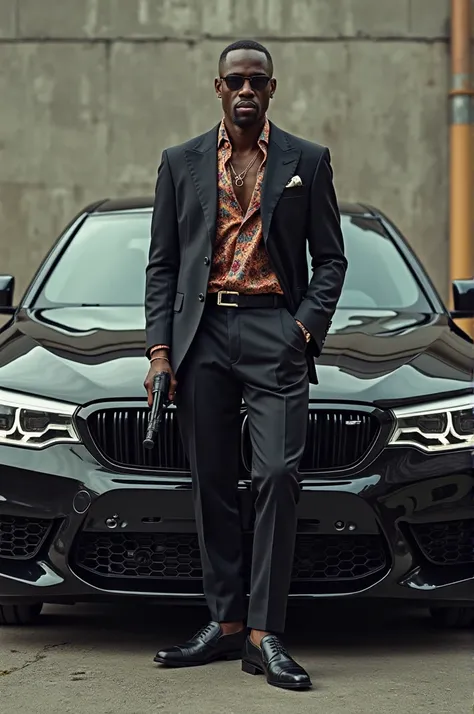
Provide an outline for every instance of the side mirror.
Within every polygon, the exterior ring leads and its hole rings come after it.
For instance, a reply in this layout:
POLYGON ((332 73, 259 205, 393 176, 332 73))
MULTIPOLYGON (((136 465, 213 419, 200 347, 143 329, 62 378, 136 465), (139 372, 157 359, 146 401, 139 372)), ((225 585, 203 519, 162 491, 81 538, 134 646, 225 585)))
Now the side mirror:
POLYGON ((0 314, 13 314, 15 309, 13 306, 13 297, 15 282, 15 277, 8 275, 0 275, 0 314))
POLYGON ((454 309, 451 314, 454 319, 470 318, 474 316, 474 278, 470 279, 453 281, 453 287, 454 309))

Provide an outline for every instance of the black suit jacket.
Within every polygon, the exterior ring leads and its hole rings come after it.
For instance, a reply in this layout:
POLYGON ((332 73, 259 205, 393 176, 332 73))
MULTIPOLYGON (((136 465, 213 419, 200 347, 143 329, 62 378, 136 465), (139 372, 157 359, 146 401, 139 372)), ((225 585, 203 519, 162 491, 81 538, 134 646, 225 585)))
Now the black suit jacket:
MULTIPOLYGON (((338 207, 332 179, 332 171, 328 149, 284 132, 271 122, 268 155, 261 200, 261 214, 264 239, 271 261, 287 300, 289 310, 309 331, 312 337, 307 350, 310 382, 317 383, 314 357, 319 356, 342 289, 347 263, 345 256, 338 207), (284 188, 294 175, 300 176, 302 187, 284 188), (307 243, 312 257, 312 275, 308 276, 307 243)), ((201 319, 210 271, 216 228, 218 202, 217 185, 217 145, 219 124, 207 133, 163 152, 156 185, 145 299, 147 356, 151 347, 158 344, 171 345, 171 363, 176 374, 190 346, 201 319)))

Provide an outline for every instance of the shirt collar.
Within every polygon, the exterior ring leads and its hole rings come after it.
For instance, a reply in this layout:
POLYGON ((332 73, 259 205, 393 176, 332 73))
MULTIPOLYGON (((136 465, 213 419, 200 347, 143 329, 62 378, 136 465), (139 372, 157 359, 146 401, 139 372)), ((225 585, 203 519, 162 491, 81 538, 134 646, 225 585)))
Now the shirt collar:
MULTIPOLYGON (((258 140, 259 145, 263 144, 268 148, 270 129, 269 119, 265 117, 265 122, 258 140)), ((225 125, 224 120, 222 120, 220 126, 218 134, 218 149, 224 144, 230 144, 230 142, 225 125)))

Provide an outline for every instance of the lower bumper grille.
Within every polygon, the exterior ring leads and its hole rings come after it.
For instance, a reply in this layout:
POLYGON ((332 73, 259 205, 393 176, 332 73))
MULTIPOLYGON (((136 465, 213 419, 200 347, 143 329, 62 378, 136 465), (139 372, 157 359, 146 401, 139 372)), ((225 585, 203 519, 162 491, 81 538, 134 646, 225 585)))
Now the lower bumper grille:
MULTIPOLYGON (((73 554, 73 568, 79 571, 84 579, 91 580, 92 575, 94 583, 107 589, 121 589, 124 580, 135 581, 134 588, 140 589, 145 581, 154 580, 154 588, 160 589, 159 581, 172 580, 176 583, 202 579, 202 573, 197 534, 157 533, 153 534, 125 533, 102 534, 85 532, 79 535, 73 554)), ((354 581, 372 576, 386 569, 387 563, 382 537, 375 535, 321 535, 297 534, 292 579, 294 583, 354 581)), ((244 577, 248 580, 250 573, 250 561, 252 538, 249 534, 244 540, 245 568, 244 577)))
POLYGON ((411 524, 411 531, 420 549, 427 560, 436 565, 458 565, 474 563, 474 519, 467 519, 446 522, 415 524, 411 524))
POLYGON ((80 537, 77 549, 76 562, 78 566, 95 574, 110 577, 118 576, 128 578, 202 578, 201 564, 197 539, 193 534, 142 534, 138 533, 105 535, 89 533, 83 533, 80 537))
MULTIPOLYGON (((144 469, 154 468, 189 472, 189 466, 179 431, 176 409, 169 409, 165 414, 155 448, 151 450, 144 449, 142 443, 145 435, 148 416, 148 410, 144 408, 107 409, 93 413, 88 419, 88 428, 97 448, 109 461, 120 466, 144 469)), ((300 472, 310 472, 348 467, 360 461, 372 447, 378 435, 380 426, 376 416, 363 412, 344 410, 321 410, 309 410, 306 447, 300 466, 300 472)), ((245 419, 242 434, 243 469, 248 472, 251 468, 252 452, 247 419, 245 419)))
POLYGON ((0 558, 4 558, 20 560, 25 560, 33 558, 37 555, 52 527, 52 521, 44 519, 37 519, 22 517, 0 515, 0 558))
POLYGON ((297 541, 292 578, 296 580, 349 580, 361 578, 371 575, 383 569, 386 564, 386 559, 382 541, 380 537, 375 535, 359 535, 355 536, 323 535, 319 536, 299 535, 297 541))

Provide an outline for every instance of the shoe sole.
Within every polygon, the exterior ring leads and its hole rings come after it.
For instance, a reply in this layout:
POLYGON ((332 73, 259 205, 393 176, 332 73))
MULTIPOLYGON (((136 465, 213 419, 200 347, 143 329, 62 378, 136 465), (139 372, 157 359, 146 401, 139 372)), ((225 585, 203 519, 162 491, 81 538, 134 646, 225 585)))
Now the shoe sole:
POLYGON ((241 650, 214 657, 203 662, 186 662, 175 660, 171 660, 155 656, 153 662, 164 665, 171 668, 182 668, 196 666, 202 666, 219 661, 234 661, 240 659, 242 655, 241 650))
MULTIPOLYGON (((301 683, 289 684, 272 682, 267 679, 267 683, 272 686, 279 688, 291 690, 305 690, 313 688, 311 682, 305 683, 301 683)), ((248 674, 255 675, 266 675, 265 671, 263 668, 256 665, 245 660, 242 660, 242 671, 248 674)))

